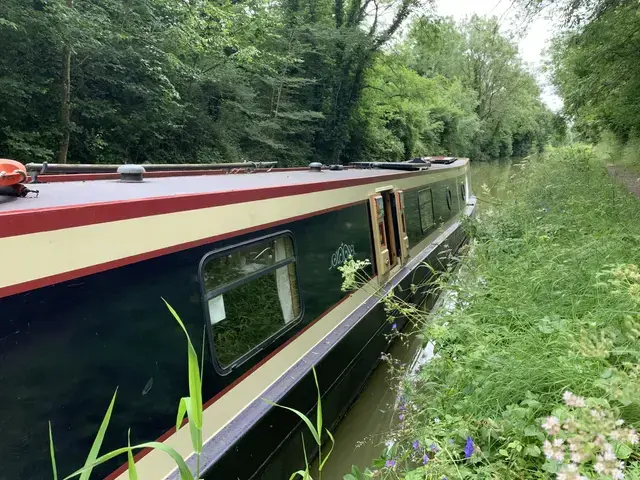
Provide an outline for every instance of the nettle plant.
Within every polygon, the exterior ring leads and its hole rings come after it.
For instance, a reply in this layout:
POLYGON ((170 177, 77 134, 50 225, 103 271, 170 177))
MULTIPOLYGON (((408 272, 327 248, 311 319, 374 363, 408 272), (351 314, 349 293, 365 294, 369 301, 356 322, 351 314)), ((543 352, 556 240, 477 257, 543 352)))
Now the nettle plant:
POLYGON ((625 478, 626 462, 638 448, 639 437, 635 429, 624 427, 624 420, 620 419, 617 411, 603 398, 584 398, 565 390, 563 395, 564 405, 556 409, 547 417, 542 425, 548 436, 543 445, 543 450, 547 460, 543 467, 546 471, 557 474, 557 480, 586 480, 596 478, 604 478, 619 480, 625 478))

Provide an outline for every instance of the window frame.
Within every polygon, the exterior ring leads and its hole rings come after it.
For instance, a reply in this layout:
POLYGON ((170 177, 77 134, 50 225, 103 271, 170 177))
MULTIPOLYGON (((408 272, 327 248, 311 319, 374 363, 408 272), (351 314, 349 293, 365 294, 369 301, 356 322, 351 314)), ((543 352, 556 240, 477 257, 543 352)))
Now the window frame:
POLYGON ((417 191, 418 203, 418 210, 420 218, 421 230, 423 234, 427 232, 436 225, 435 214, 435 207, 433 199, 433 191, 431 187, 427 187, 421 189, 417 191), (422 222, 423 207, 420 200, 420 194, 426 191, 430 194, 431 214, 432 222, 429 226, 425 228, 422 222))
POLYGON ((299 324, 304 315, 304 304, 301 292, 298 267, 298 254, 294 234, 289 230, 283 230, 274 233, 253 238, 248 240, 212 250, 203 255, 199 263, 198 272, 198 280, 200 284, 202 306, 204 314, 205 327, 209 341, 210 354, 214 369, 221 377, 227 375, 255 356, 259 352, 299 324), (290 264, 294 264, 299 309, 297 317, 269 336, 226 366, 219 361, 216 351, 214 330, 211 321, 208 302, 211 298, 221 295, 244 284, 271 273, 290 264), (266 268, 248 275, 207 293, 204 276, 204 270, 208 262, 216 258, 242 249, 252 245, 287 235, 291 240, 293 253, 292 257, 279 261, 266 268))

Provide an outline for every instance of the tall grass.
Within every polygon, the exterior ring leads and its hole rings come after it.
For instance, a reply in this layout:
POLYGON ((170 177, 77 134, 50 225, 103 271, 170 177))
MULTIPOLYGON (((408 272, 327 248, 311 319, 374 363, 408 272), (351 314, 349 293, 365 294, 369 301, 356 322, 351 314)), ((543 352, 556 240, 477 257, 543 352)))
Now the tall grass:
MULTIPOLYGON (((416 380, 401 380, 404 397, 399 428, 391 434, 395 442, 386 465, 379 470, 381 478, 490 478, 511 479, 534 478, 611 478, 581 464, 578 476, 563 476, 566 469, 575 467, 548 460, 542 447, 547 434, 540 424, 561 406, 569 390, 634 427, 640 425, 640 279, 636 265, 640 264, 640 201, 613 182, 590 148, 577 147, 554 150, 524 163, 523 172, 510 180, 507 194, 493 202, 470 227, 475 240, 471 253, 465 261, 465 275, 456 282, 457 306, 425 326, 423 334, 435 344, 436 357, 422 368, 416 380)), ((624 456, 627 478, 638 478, 637 451, 624 456)), ((584 461, 596 463, 597 454, 584 461)))
POLYGON ((614 164, 628 168, 637 172, 640 171, 640 137, 637 132, 632 132, 629 136, 628 140, 624 142, 620 141, 613 133, 608 132, 604 132, 601 136, 600 142, 594 148, 594 153, 604 162, 608 164, 614 164))

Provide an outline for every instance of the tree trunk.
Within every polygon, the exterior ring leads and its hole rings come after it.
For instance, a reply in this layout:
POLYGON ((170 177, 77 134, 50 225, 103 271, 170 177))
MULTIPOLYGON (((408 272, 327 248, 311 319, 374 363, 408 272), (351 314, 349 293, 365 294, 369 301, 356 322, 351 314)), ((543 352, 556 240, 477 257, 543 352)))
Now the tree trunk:
MULTIPOLYGON (((67 43, 64 47, 63 52, 64 61, 62 79, 62 84, 63 90, 62 94, 61 115, 61 119, 62 137, 60 143, 58 158, 58 163, 66 163, 70 139, 71 124, 70 117, 71 110, 70 106, 71 88, 71 44, 69 39, 67 43)), ((73 8, 73 0, 67 0, 67 8, 73 8)))

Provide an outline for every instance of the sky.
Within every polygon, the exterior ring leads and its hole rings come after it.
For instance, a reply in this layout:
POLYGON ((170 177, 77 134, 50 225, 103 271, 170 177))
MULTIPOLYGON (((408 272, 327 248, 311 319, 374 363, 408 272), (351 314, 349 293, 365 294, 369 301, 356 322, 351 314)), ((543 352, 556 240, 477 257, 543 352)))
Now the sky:
POLYGON ((542 89, 542 100, 554 111, 558 111, 562 106, 562 101, 555 93, 553 88, 542 71, 542 67, 544 60, 544 51, 553 35, 553 21, 541 15, 537 16, 526 28, 514 18, 516 9, 512 5, 514 0, 437 0, 437 10, 440 15, 451 16, 456 20, 462 20, 466 17, 476 14, 483 16, 498 16, 504 32, 514 32, 520 36, 518 43, 521 57, 529 66, 531 70, 535 75, 542 89))

